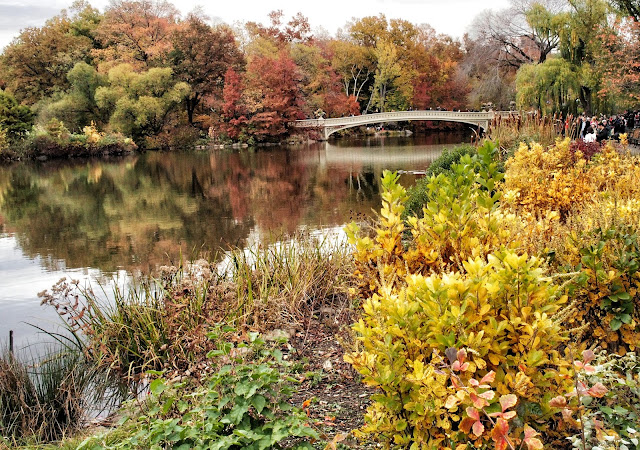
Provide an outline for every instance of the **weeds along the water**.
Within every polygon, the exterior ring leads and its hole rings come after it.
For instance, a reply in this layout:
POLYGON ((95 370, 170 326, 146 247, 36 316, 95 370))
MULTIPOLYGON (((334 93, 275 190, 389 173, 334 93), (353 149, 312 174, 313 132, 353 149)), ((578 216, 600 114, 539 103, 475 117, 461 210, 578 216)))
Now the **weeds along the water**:
POLYGON ((14 446, 31 442, 46 442, 58 440, 76 431, 84 424, 87 412, 99 403, 98 399, 112 383, 98 373, 81 353, 66 348, 48 349, 45 356, 33 360, 37 363, 26 363, 8 351, 0 357, 0 449, 4 438, 4 445, 14 446))
POLYGON ((324 238, 300 237, 290 241, 269 246, 258 246, 245 250, 237 249, 229 252, 226 270, 235 288, 238 301, 238 318, 240 324, 249 324, 258 330, 271 329, 302 321, 311 311, 328 306, 341 309, 347 305, 347 291, 353 275, 351 253, 345 242, 324 238))
POLYGON ((558 137, 560 137, 563 130, 564 123, 559 115, 549 116, 542 115, 538 112, 520 112, 507 117, 498 116, 490 122, 487 135, 492 141, 499 142, 502 149, 512 154, 521 142, 530 143, 536 142, 546 147, 552 145, 558 137))
POLYGON ((149 370, 189 375, 206 373, 209 367, 205 354, 212 349, 206 333, 214 326, 221 323, 230 324, 241 330, 263 331, 302 323, 311 312, 324 306, 348 307, 347 293, 352 274, 351 253, 344 242, 306 236, 299 236, 279 244, 230 250, 222 263, 216 264, 203 260, 160 268, 158 277, 138 279, 125 288, 115 288, 110 302, 104 292, 100 294, 63 279, 48 292, 42 294, 43 302, 54 307, 88 358, 101 368, 106 368, 128 382, 141 381, 149 370))

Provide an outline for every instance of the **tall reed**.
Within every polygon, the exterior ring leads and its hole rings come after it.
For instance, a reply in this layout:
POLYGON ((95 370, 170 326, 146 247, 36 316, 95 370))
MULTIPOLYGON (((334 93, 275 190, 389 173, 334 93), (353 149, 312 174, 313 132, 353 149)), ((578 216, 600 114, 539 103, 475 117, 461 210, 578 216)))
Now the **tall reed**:
POLYGON ((262 330, 302 321, 309 313, 316 309, 329 306, 339 308, 346 308, 347 291, 352 279, 354 270, 350 250, 343 242, 326 238, 316 239, 309 237, 299 237, 288 242, 269 246, 256 246, 246 250, 236 249, 229 252, 229 260, 230 266, 227 270, 237 293, 238 305, 237 313, 241 323, 247 323, 262 330))
POLYGON ((506 117, 500 116, 493 119, 490 123, 486 134, 489 139, 499 142, 502 149, 512 153, 521 142, 530 143, 535 142, 539 143, 545 147, 554 144, 556 139, 562 135, 564 127, 564 122, 561 116, 555 114, 552 116, 541 115, 538 111, 530 112, 523 111, 506 117))

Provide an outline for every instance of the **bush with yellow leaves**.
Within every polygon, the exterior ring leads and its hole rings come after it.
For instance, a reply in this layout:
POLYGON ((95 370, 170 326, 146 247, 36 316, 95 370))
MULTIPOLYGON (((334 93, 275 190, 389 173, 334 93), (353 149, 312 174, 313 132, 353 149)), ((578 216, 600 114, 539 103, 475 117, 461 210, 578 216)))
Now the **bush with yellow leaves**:
POLYGON ((497 188, 502 178, 496 159, 498 149, 496 145, 488 141, 472 156, 464 155, 458 164, 452 165, 452 174, 432 176, 427 185, 427 200, 422 218, 409 217, 406 224, 403 218, 407 196, 406 190, 397 183, 398 176, 386 170, 382 179, 382 208, 378 218, 378 226, 368 232, 363 232, 358 224, 352 223, 346 227, 347 236, 356 251, 357 276, 361 279, 360 296, 365 299, 374 291, 382 279, 402 282, 402 278, 408 274, 424 274, 463 269, 463 262, 470 258, 485 256, 508 240, 506 228, 499 225, 515 220, 515 215, 503 215, 497 208, 500 195, 497 188))
POLYGON ((87 142, 91 144, 98 144, 105 135, 105 133, 98 131, 95 122, 91 121, 90 125, 84 127, 83 130, 84 135, 87 137, 87 142))
MULTIPOLYGON (((427 209, 424 223, 414 218, 408 220, 413 237, 405 243, 402 239, 405 229, 400 217, 406 194, 392 174, 386 172, 383 179, 384 206, 375 239, 360 237, 352 224, 349 235, 356 249, 356 257, 370 272, 359 274, 371 284, 363 292, 375 292, 364 299, 362 319, 354 326, 358 346, 345 357, 363 377, 366 384, 380 389, 366 416, 366 424, 360 433, 373 435, 390 444, 415 448, 445 448, 470 438, 458 430, 464 414, 445 402, 456 391, 449 378, 439 367, 444 353, 451 348, 465 349, 469 356, 467 372, 460 375, 465 383, 472 377, 482 378, 492 371, 496 374, 494 388, 498 395, 517 394, 518 412, 522 421, 536 420, 550 413, 546 400, 566 391, 565 380, 558 376, 558 367, 564 364, 557 352, 563 340, 561 326, 557 318, 567 298, 546 273, 539 259, 498 247, 500 241, 499 222, 489 226, 495 218, 488 218, 496 209, 492 185, 484 192, 471 194, 460 202, 474 205, 460 205, 448 220, 432 217, 447 214, 439 208, 427 209), (421 244, 433 253, 418 249, 421 244), (461 216, 466 223, 458 225, 461 216), (489 237, 495 229, 498 236, 489 237)), ((444 192, 433 202, 437 206, 443 206, 454 191, 444 192)))
POLYGON ((524 144, 506 165, 503 200, 500 207, 505 213, 518 214, 519 228, 511 234, 521 250, 547 257, 553 272, 581 272, 571 292, 571 313, 567 315, 566 325, 572 336, 584 348, 595 345, 623 354, 635 350, 640 340, 640 253, 638 245, 637 231, 640 224, 640 158, 619 151, 609 141, 600 152, 587 161, 577 152, 572 154, 566 139, 545 150, 537 144, 529 148, 524 144))
POLYGON ((0 125, 0 155, 7 150, 8 150, 9 146, 9 140, 7 131, 2 127, 0 125))

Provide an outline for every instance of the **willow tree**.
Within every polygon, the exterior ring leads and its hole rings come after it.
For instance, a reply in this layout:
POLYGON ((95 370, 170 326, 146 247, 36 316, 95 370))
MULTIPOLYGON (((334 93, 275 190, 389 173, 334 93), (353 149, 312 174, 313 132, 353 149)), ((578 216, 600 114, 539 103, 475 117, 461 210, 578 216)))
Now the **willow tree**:
POLYGON ((107 74, 101 74, 92 66, 84 62, 79 62, 66 74, 70 86, 66 91, 56 94, 42 104, 38 112, 38 122, 46 123, 53 118, 63 121, 67 129, 78 131, 92 122, 96 123, 100 128, 107 122, 109 118, 105 111, 98 107, 95 96, 97 88, 107 85, 107 74))
POLYGON ((561 113, 575 112, 575 101, 579 88, 578 75, 574 72, 572 64, 560 57, 552 57, 540 64, 525 64, 518 71, 516 78, 517 102, 519 108, 527 109, 532 107, 546 113, 563 112, 561 113))
POLYGON ((590 116, 594 111, 595 94, 600 90, 602 84, 602 74, 597 70, 596 57, 603 49, 601 36, 609 30, 608 17, 610 10, 609 4, 604 0, 568 0, 571 10, 565 25, 560 31, 560 42, 559 47, 561 56, 570 64, 577 77, 577 81, 579 85, 578 97, 584 111, 590 116))
POLYGON ((190 92, 189 86, 183 82, 176 82, 170 68, 154 68, 144 72, 135 72, 129 64, 121 64, 111 69, 108 74, 108 82, 106 86, 97 87, 95 96, 98 107, 107 112, 110 118, 108 123, 113 129, 138 140, 147 137, 156 135, 165 129, 172 119, 172 113, 176 112, 190 92))

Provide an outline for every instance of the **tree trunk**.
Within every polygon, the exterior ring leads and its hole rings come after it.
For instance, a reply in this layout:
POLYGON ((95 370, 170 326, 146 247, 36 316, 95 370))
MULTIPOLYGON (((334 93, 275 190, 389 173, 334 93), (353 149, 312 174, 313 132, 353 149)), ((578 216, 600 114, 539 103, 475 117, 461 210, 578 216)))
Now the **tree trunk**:
POLYGON ((580 102, 583 108, 583 109, 587 116, 592 116, 592 102, 591 95, 592 93, 590 88, 585 86, 581 86, 580 91, 580 102))
POLYGON ((200 99, 197 93, 193 96, 189 97, 185 100, 186 105, 186 109, 188 117, 188 123, 193 126, 193 119, 194 113, 196 108, 199 103, 200 99))

